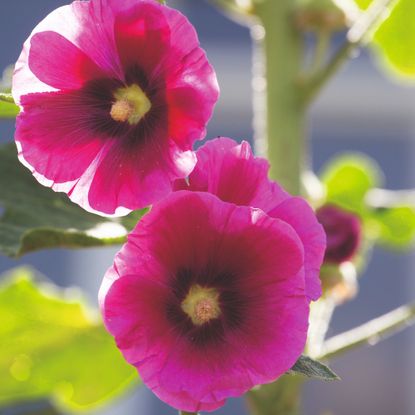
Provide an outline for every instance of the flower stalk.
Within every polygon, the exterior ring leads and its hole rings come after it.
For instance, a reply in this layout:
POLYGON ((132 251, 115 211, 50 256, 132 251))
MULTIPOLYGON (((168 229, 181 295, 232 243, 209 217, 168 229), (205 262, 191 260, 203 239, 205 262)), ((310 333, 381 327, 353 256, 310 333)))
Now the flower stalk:
POLYGON ((304 91, 304 104, 311 104, 321 90, 332 78, 339 70, 353 55, 358 48, 366 43, 379 25, 387 18, 388 14, 397 3, 397 0, 376 0, 371 5, 352 26, 347 33, 345 42, 333 56, 329 62, 306 81, 304 91))
POLYGON ((14 100, 11 94, 5 93, 1 93, 0 91, 0 101, 1 101, 9 103, 14 103, 14 100))
POLYGON ((318 359, 328 359, 342 354, 363 345, 372 345, 397 332, 415 323, 415 303, 402 306, 388 313, 360 326, 326 340, 318 356, 314 356, 318 359))
POLYGON ((252 29, 254 42, 263 54, 263 65, 255 63, 254 70, 258 73, 254 73, 255 113, 255 141, 257 152, 261 155, 266 155, 271 165, 270 177, 278 181, 292 194, 300 194, 300 177, 305 165, 307 144, 305 140, 305 109, 302 103, 302 91, 297 81, 301 71, 305 47, 302 33, 295 26, 293 17, 294 5, 292 0, 267 1, 256 3, 255 12, 261 23, 261 27, 252 29))
MULTIPOLYGON (((297 81, 301 71, 305 47, 303 36, 295 26, 293 18, 293 0, 266 0, 255 4, 255 13, 262 24, 252 27, 251 32, 254 45, 253 85, 254 91, 254 137, 257 154, 267 157, 271 165, 270 177, 278 181, 292 194, 300 194, 301 175, 305 167, 307 146, 306 139, 306 115, 302 100, 302 92, 297 81)), ((304 381, 300 376, 284 376, 275 382, 253 389, 246 396, 247 402, 253 415, 298 415, 300 411, 301 388, 304 381)))

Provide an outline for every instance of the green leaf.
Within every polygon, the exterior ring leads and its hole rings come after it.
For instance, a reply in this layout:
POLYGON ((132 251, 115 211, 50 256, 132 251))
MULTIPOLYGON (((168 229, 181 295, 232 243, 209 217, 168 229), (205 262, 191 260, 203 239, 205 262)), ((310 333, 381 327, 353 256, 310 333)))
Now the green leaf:
POLYGON ((373 160, 362 154, 355 153, 343 155, 332 160, 325 166, 321 175, 322 181, 326 188, 327 202, 337 204, 344 208, 355 212, 361 215, 365 214, 367 209, 364 200, 366 194, 370 189, 379 185, 382 181, 382 174, 380 169, 373 160))
POLYGON ((289 373, 294 374, 299 374, 310 378, 328 381, 340 380, 340 378, 327 366, 322 363, 312 359, 309 357, 302 355, 297 361, 290 371, 289 373))
MULTIPOLYGON (((390 15, 380 26, 374 35, 372 43, 380 58, 381 66, 396 75, 403 77, 415 79, 415 26, 414 22, 415 14, 415 1, 411 0, 399 0, 397 4, 393 9, 390 15)), ((361 8, 366 9, 371 2, 368 0, 354 0, 361 8)))
POLYGON ((29 252, 41 249, 59 247, 76 248, 125 243, 127 231, 133 227, 146 210, 135 211, 128 217, 121 220, 104 218, 87 212, 70 201, 65 194, 55 192, 37 183, 29 171, 17 159, 15 145, 9 144, 0 147, 0 207, 3 206, 4 212, 0 219, 0 252, 10 256, 16 257, 29 252))
POLYGON ((390 247, 399 248, 404 248, 413 243, 415 239, 415 208, 410 206, 402 206, 398 207, 376 209, 371 216, 377 222, 379 230, 377 242, 390 247))
POLYGON ((18 106, 13 103, 2 101, 0 99, 0 119, 14 118, 18 115, 19 111, 20 111, 18 106))
POLYGON ((36 283, 31 272, 26 269, 19 269, 6 276, 0 288, 0 340, 1 344, 0 365, 0 406, 9 405, 14 402, 46 398, 51 398, 66 408, 75 409, 88 409, 125 391, 127 387, 137 383, 136 370, 124 361, 112 338, 103 327, 95 312, 86 309, 77 293, 59 288, 50 283, 36 283))

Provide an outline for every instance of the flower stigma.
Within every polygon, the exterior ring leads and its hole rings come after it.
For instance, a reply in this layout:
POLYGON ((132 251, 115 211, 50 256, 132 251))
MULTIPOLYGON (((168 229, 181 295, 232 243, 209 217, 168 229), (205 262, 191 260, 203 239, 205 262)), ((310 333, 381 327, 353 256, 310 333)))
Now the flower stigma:
POLYGON ((132 125, 136 124, 151 110, 151 103, 150 101, 144 92, 137 84, 135 84, 118 89, 114 94, 115 101, 113 103, 110 112, 112 119, 119 122, 127 122, 132 125))
POLYGON ((182 309, 190 318, 195 325, 202 325, 210 321, 219 317, 221 313, 221 310, 219 304, 219 292, 214 288, 203 287, 199 285, 193 285, 190 289, 186 297, 181 304, 182 309))

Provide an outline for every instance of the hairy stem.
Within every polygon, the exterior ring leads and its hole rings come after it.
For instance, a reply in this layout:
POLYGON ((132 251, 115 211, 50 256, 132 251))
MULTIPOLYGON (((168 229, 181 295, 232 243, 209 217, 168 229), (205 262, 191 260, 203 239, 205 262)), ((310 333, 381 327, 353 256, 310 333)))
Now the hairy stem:
POLYGON ((1 93, 0 91, 0 101, 11 103, 14 103, 14 100, 11 94, 5 93, 1 93))
POLYGON ((415 323, 415 303, 402 306, 388 313, 358 327, 330 338, 325 342, 317 359, 328 359, 332 357, 337 356, 365 344, 372 345, 385 338, 415 323))
POLYGON ((305 378, 299 376, 285 375, 272 384, 264 385, 258 388, 252 390, 245 396, 252 415, 300 415, 300 408, 301 388, 305 378))
POLYGON ((365 198, 367 204, 374 208, 390 208, 404 205, 415 206, 415 189, 405 190, 391 190, 375 188, 370 190, 369 190, 365 198))
POLYGON ((306 349, 306 354, 312 357, 319 356, 324 345, 325 339, 329 326, 335 307, 335 303, 333 299, 329 298, 321 298, 318 302, 311 303, 310 314, 310 323, 308 333, 306 349))
POLYGON ((348 61, 353 54, 361 45, 365 43, 374 31, 383 21, 387 16, 387 12, 390 11, 397 2, 397 0, 374 0, 370 7, 361 16, 350 29, 347 34, 345 43, 341 47, 334 55, 327 65, 325 66, 307 81, 304 93, 304 102, 309 103, 313 100, 322 88, 338 71, 342 65, 348 61))
POLYGON ((300 194, 300 175, 304 166, 306 149, 305 132, 306 115, 301 100, 301 89, 297 82, 302 66, 304 54, 304 40, 302 34, 294 25, 293 14, 294 1, 290 0, 265 0, 256 4, 255 12, 262 24, 252 28, 253 39, 256 47, 256 53, 254 65, 254 84, 255 142, 257 153, 268 156, 271 166, 270 175, 272 179, 278 180, 288 191, 294 194, 300 194))

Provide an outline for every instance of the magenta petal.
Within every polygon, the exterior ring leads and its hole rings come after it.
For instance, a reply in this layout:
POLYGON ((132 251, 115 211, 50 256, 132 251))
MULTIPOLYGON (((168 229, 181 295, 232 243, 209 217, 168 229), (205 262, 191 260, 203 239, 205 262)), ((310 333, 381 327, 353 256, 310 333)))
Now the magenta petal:
POLYGON ((257 207, 267 211, 285 199, 290 196, 280 186, 268 179, 269 164, 264 158, 255 158, 247 141, 240 144, 229 138, 221 137, 208 142, 197 151, 198 163, 189 178, 191 190, 208 191, 218 196, 222 200, 242 205, 257 207))
POLYGON ((308 324, 309 301, 305 293, 303 245, 292 227, 283 221, 269 216, 257 209, 226 203, 207 193, 181 191, 171 195, 158 204, 141 220, 116 258, 113 266, 106 274, 100 292, 100 301, 105 323, 128 362, 136 366, 144 382, 161 399, 179 409, 190 411, 211 411, 221 406, 228 397, 241 395, 256 385, 273 381, 292 367, 304 348, 308 324), (190 287, 196 285, 214 288, 220 294, 221 315, 202 326, 195 326, 180 307, 190 287))
POLYGON ((142 1, 126 2, 120 7, 119 1, 115 2, 110 2, 114 10, 116 16, 114 29, 115 35, 115 40, 122 64, 125 69, 134 65, 138 65, 147 72, 154 71, 161 62, 169 51, 170 45, 170 23, 165 18, 162 10, 162 6, 155 1, 142 1))
POLYGON ((254 206, 261 209, 271 216, 282 219, 294 228, 303 243, 305 252, 305 269, 306 291, 310 300, 317 300, 321 294, 321 283, 319 277, 319 271, 323 259, 326 241, 324 231, 318 222, 313 211, 306 201, 300 198, 293 197, 286 192, 276 183, 268 179, 269 164, 264 158, 254 157, 250 146, 247 142, 237 143, 232 139, 221 137, 208 142, 197 151, 198 161, 195 168, 189 177, 189 184, 178 180, 175 184, 175 190, 189 189, 188 190, 209 192, 215 194, 222 200, 240 205, 254 206))
POLYGON ((206 123, 212 115, 213 108, 219 96, 219 89, 216 78, 215 72, 208 62, 204 53, 201 49, 196 49, 187 58, 189 64, 185 66, 185 70, 173 79, 169 81, 169 86, 167 90, 166 101, 171 109, 169 113, 169 128, 172 139, 180 146, 191 146, 195 140, 205 136, 206 132, 205 129, 206 123), (210 80, 207 82, 200 82, 201 79, 210 80))
POLYGON ((162 198, 172 191, 172 180, 176 177, 185 177, 192 170, 196 160, 192 152, 184 152, 176 148, 164 148, 154 140, 154 144, 147 144, 132 150, 127 144, 123 146, 114 141, 110 147, 97 162, 90 185, 88 201, 92 209, 112 215, 119 206, 131 210, 145 207, 162 198), (164 168, 159 168, 161 163, 164 168))
POLYGON ((41 32, 34 35, 31 39, 31 46, 29 60, 29 68, 39 80, 57 89, 74 89, 79 88, 87 81, 91 79, 104 77, 105 75, 87 55, 61 35, 54 32, 41 32))
POLYGON ((174 180, 185 178, 192 170, 196 161, 192 148, 195 141, 204 137, 206 126, 218 96, 218 86, 214 72, 199 44, 194 28, 182 14, 153 0, 91 0, 73 2, 52 12, 35 28, 25 44, 16 66, 13 82, 13 97, 21 107, 16 136, 20 159, 41 183, 68 194, 72 200, 86 209, 99 213, 120 215, 153 203, 171 192, 174 180), (130 92, 143 93, 149 102, 148 110, 141 114, 130 92), (126 117, 113 112, 121 99, 120 94, 135 111, 126 117))
MULTIPOLYGON (((29 93, 53 91, 55 89, 52 84, 48 84, 48 80, 58 81, 56 76, 51 73, 51 69, 46 66, 41 68, 35 60, 39 58, 45 62, 49 62, 59 70, 59 63, 68 68, 73 64, 76 68, 84 65, 79 65, 86 55, 98 67, 109 75, 116 77, 122 74, 119 61, 115 51, 112 29, 113 16, 108 14, 110 10, 101 7, 100 0, 91 1, 75 1, 70 5, 60 7, 52 12, 34 28, 30 36, 26 41, 15 68, 12 91, 15 101, 19 104, 21 96, 29 93), (72 63, 68 58, 54 59, 48 46, 41 49, 41 45, 45 39, 44 33, 48 34, 55 33, 52 46, 55 54, 62 55, 56 41, 58 35, 64 38, 82 52, 77 52, 71 47, 66 46, 66 50, 71 49, 68 57, 76 59, 72 63), (31 56, 32 41, 33 37, 37 37, 34 46, 38 47, 35 56, 31 56), (49 72, 44 82, 36 76, 41 74, 45 71, 49 72), (91 21, 102 22, 101 24, 91 24, 91 21), (31 67, 35 68, 37 75, 32 72, 31 67)), ((73 86, 74 74, 67 73, 71 82, 67 87, 73 86)), ((60 79, 58 84, 62 86, 66 80, 60 79)), ((90 66, 89 62, 86 66, 90 66)))
POLYGON ((81 121, 84 116, 78 97, 72 94, 55 92, 55 93, 32 94, 22 97, 22 104, 27 109, 18 116, 15 138, 20 148, 19 156, 36 171, 41 173, 45 178, 56 183, 63 183, 77 179, 85 172, 100 150, 102 145, 102 141, 85 128, 73 129, 73 123, 81 121))
POLYGON ((322 291, 321 286, 321 282, 319 277, 321 264, 322 264, 326 247, 326 238, 324 230, 318 221, 314 212, 303 198, 294 197, 284 201, 268 213, 270 216, 284 220, 293 227, 299 236, 304 246, 305 258, 304 266, 305 270, 306 294, 312 300, 317 300, 321 295, 322 291))

